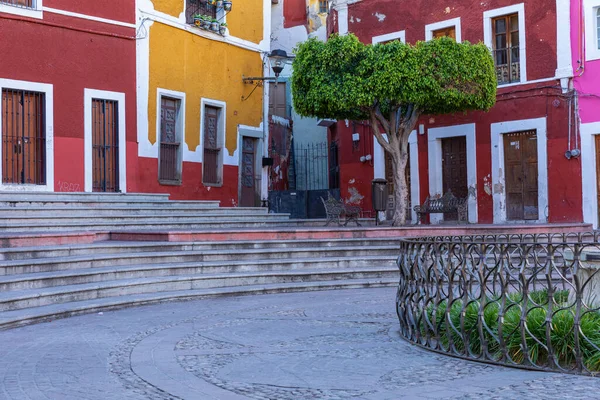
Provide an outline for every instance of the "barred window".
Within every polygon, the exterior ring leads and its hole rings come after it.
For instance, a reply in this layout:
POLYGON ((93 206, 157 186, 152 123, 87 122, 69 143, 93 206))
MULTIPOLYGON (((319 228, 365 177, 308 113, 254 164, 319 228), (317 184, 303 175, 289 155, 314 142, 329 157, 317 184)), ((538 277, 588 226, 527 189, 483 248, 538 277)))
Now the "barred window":
POLYGON ((4 4, 23 8, 31 8, 35 9, 36 5, 36 0, 0 0, 0 4, 4 4))
POLYGON ((496 69, 497 79, 499 84, 506 84, 520 81, 520 54, 519 31, 519 25, 518 14, 512 14, 492 19, 493 44, 494 60, 496 69))
POLYGON ((208 0, 186 0, 186 22, 189 24, 194 24, 194 15, 206 15, 212 18, 217 18, 217 8, 215 4, 209 4, 212 3, 208 0))

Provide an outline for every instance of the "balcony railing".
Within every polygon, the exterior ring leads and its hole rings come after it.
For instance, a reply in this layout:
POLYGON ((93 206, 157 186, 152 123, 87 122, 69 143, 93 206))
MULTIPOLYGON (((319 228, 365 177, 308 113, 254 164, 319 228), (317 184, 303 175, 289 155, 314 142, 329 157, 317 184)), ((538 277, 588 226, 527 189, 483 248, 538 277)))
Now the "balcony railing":
POLYGON ((518 45, 508 48, 494 50, 493 53, 496 68, 496 72, 498 84, 506 84, 520 82, 520 53, 518 45))

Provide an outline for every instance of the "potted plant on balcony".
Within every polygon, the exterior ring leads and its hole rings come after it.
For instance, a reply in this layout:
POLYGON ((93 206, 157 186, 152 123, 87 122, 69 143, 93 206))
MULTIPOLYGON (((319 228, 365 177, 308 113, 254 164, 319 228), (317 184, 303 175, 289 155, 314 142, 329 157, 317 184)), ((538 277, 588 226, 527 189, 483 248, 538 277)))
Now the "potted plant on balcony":
POLYGON ((219 32, 219 24, 218 20, 213 18, 211 21, 210 29, 215 32, 219 32))
POLYGON ((193 21, 195 26, 197 27, 201 27, 202 25, 203 19, 204 19, 202 14, 195 14, 193 17, 193 21))
POLYGON ((223 8, 223 0, 216 0, 216 4, 217 8, 223 8))
POLYGON ((219 29, 219 33, 224 36, 226 34, 227 30, 227 23, 223 22, 222 24, 221 22, 219 29))
POLYGON ((223 3, 223 9, 226 11, 231 11, 232 7, 232 1, 226 0, 224 0, 223 3))
POLYGON ((213 5, 213 7, 216 3, 216 0, 207 0, 207 4, 209 5, 213 5))

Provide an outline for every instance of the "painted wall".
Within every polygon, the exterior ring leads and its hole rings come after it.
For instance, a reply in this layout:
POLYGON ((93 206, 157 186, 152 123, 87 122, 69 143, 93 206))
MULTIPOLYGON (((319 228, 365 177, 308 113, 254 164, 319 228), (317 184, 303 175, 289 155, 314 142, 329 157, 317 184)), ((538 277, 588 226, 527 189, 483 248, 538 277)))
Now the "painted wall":
MULTIPOLYGON (((0 64, 0 78, 53 84, 54 128, 54 191, 84 191, 84 88, 125 93, 126 131, 127 146, 136 146, 136 119, 135 28, 135 0, 117 2, 106 0, 91 2, 87 1, 45 0, 43 6, 81 14, 76 17, 67 16, 44 10, 42 19, 32 19, 10 14, 0 13, 0 50, 2 57, 0 64), (117 23, 131 24, 131 27, 93 21, 88 18, 100 17, 113 20, 117 23)), ((133 182, 126 190, 136 190, 133 182)))
MULTIPOLYGON (((171 0, 141 0, 140 16, 149 20, 145 25, 146 36, 138 44, 138 75, 140 82, 138 105, 140 118, 144 118, 144 124, 138 132, 140 160, 136 178, 140 191, 171 193, 171 198, 220 200, 223 206, 236 206, 238 201, 239 130, 249 128, 261 132, 263 117, 263 90, 242 82, 243 76, 263 76, 263 63, 265 19, 271 17, 267 14, 263 19, 263 0, 252 0, 234 3, 232 11, 225 16, 229 31, 224 37, 201 30, 185 23, 184 2, 171 0), (178 92, 185 95, 185 116, 182 179, 181 185, 163 185, 158 182, 157 105, 159 89, 178 92), (202 99, 221 102, 225 107, 225 126, 222 186, 203 186, 202 181, 202 161, 203 157, 201 119, 202 99)), ((258 160, 264 155, 259 148, 257 155, 258 160)))
MULTIPOLYGON (((439 116, 424 116, 419 122, 423 130, 418 136, 419 194, 421 204, 430 193, 429 148, 428 130, 475 123, 476 183, 470 189, 475 197, 477 221, 481 223, 494 223, 494 192, 504 188, 492 185, 492 154, 498 152, 491 144, 491 126, 498 123, 543 118, 547 128, 547 186, 540 185, 540 191, 547 193, 548 209, 539 209, 540 217, 551 222, 582 222, 582 207, 581 184, 575 177, 581 177, 581 165, 578 159, 567 160, 564 155, 568 148, 569 108, 555 72, 559 66, 557 59, 557 23, 556 2, 548 0, 520 1, 501 0, 488 2, 468 1, 422 1, 403 3, 391 0, 348 3, 347 21, 348 29, 366 43, 371 43, 373 37, 405 30, 406 41, 410 43, 425 39, 425 25, 460 17, 462 40, 473 42, 483 41, 484 33, 483 12, 523 2, 525 8, 527 80, 537 82, 499 87, 497 105, 488 113, 477 112, 439 116)), ((374 176, 373 163, 383 163, 374 156, 372 162, 360 162, 360 157, 372 153, 369 144, 373 142, 370 134, 362 135, 358 146, 351 141, 352 125, 340 120, 331 135, 340 142, 342 196, 348 200, 359 200, 364 209, 370 209, 371 180, 374 176)), ((342 3, 336 14, 329 18, 329 29, 345 26, 345 21, 337 20, 347 14, 342 3)), ((504 171, 495 171, 496 176, 504 171)))
POLYGON ((590 56, 592 52, 585 46, 595 38, 593 23, 586 26, 586 17, 593 13, 593 7, 600 7, 600 2, 587 0, 570 0, 571 10, 571 33, 572 59, 574 74, 574 87, 578 96, 580 142, 582 171, 582 188, 584 221, 594 224, 595 229, 599 226, 598 178, 600 178, 597 174, 598 149, 595 142, 596 135, 600 135, 600 59, 594 59, 590 56))

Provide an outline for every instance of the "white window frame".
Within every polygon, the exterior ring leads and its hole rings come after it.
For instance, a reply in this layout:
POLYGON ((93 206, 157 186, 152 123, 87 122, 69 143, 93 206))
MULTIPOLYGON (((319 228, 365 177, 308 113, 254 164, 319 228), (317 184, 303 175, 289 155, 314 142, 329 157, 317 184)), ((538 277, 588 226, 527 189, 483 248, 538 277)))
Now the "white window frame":
MULTIPOLYGON (((44 93, 45 97, 45 123, 46 129, 45 133, 46 145, 46 185, 7 184, 3 184, 0 179, 0 191, 43 191, 54 192, 54 147, 53 90, 54 85, 34 82, 5 79, 0 79, 0 94, 3 89, 13 89, 31 91, 44 93)), ((2 126, 2 114, 0 111, 0 127, 2 126)), ((2 142, 0 139, 0 154, 2 154, 2 142)), ((2 176, 2 163, 0 163, 0 177, 2 176)), ((2 99, 0 95, 0 110, 2 99)))
POLYGON ((493 223, 524 223, 529 221, 520 220, 518 221, 507 221, 506 200, 504 146, 503 134, 518 132, 535 130, 537 135, 538 177, 538 220, 533 222, 547 223, 548 193, 547 138, 547 126, 546 117, 541 118, 508 121, 491 124, 492 173, 491 175, 493 192, 493 223))
MULTIPOLYGON (((442 139, 462 136, 466 137, 467 177, 467 184, 469 193, 468 198, 468 223, 478 223, 478 213, 477 194, 472 195, 472 191, 477 187, 477 168, 476 145, 476 124, 467 124, 434 128, 429 128, 427 132, 428 138, 429 195, 432 196, 443 196, 442 145, 442 139)), ((443 219, 443 214, 430 214, 431 223, 440 223, 443 219)))
POLYGON ((583 0, 585 24, 585 53, 586 61, 596 60, 600 59, 600 50, 598 46, 599 35, 598 30, 598 22, 597 13, 600 8, 600 0, 583 0))
POLYGON ((85 173, 84 184, 84 192, 93 192, 93 176, 92 145, 92 100, 97 99, 117 101, 118 105, 118 139, 119 153, 118 158, 119 166, 119 192, 126 193, 127 189, 126 174, 126 120, 125 93, 90 89, 86 88, 84 91, 84 169, 85 173))
POLYGON ((157 180, 161 185, 172 186, 181 185, 183 180, 183 150, 185 146, 185 127, 186 93, 161 88, 157 88, 156 128, 156 132, 157 158, 158 163, 157 168, 157 180), (160 147, 161 125, 161 111, 162 97, 168 97, 180 100, 180 107, 176 129, 177 134, 180 138, 180 144, 178 152, 177 167, 180 178, 179 184, 160 181, 160 147))
POLYGON ((0 13, 5 13, 23 16, 31 18, 39 19, 43 19, 43 6, 42 4, 43 0, 34 0, 34 7, 28 8, 16 6, 5 4, 0 3, 0 13))
POLYGON ((374 44, 386 42, 394 40, 399 40, 403 43, 406 43, 405 36, 405 30, 401 30, 401 31, 392 32, 387 34, 375 36, 372 37, 372 44, 374 44))
POLYGON ((200 125, 200 135, 201 139, 200 143, 200 147, 202 154, 202 182, 204 186, 219 187, 223 186, 224 153, 227 151, 225 147, 226 129, 226 102, 214 99, 202 98, 200 108, 201 106, 200 114, 201 112, 200 125), (218 183, 206 183, 203 181, 205 164, 203 159, 204 153, 204 133, 205 111, 205 106, 220 108, 218 124, 218 146, 220 150, 217 168, 217 173, 218 183))
POLYGON ((526 50, 525 11, 524 2, 517 4, 501 8, 485 11, 483 15, 484 33, 484 44, 493 52, 493 32, 492 19, 498 17, 513 14, 518 14, 519 29, 520 75, 520 81, 507 84, 499 84, 498 87, 508 87, 523 84, 527 82, 526 50))
POLYGON ((455 28, 455 34, 456 38, 455 39, 457 43, 461 43, 462 39, 461 30, 461 21, 460 17, 456 18, 429 24, 425 26, 425 40, 428 41, 433 38, 433 32, 442 29, 453 27, 455 28))

